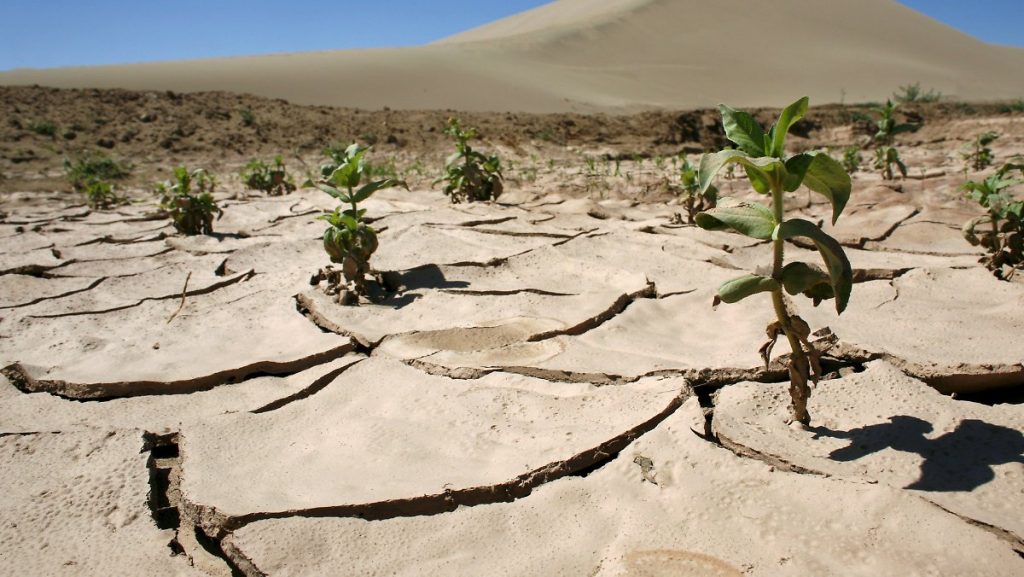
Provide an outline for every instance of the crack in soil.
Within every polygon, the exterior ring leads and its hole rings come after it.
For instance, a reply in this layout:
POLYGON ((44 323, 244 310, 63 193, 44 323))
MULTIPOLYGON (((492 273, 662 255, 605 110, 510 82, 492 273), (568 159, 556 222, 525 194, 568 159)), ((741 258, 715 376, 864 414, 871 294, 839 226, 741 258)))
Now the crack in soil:
POLYGON ((684 387, 663 410, 647 420, 591 449, 586 450, 565 460, 550 463, 500 484, 445 491, 441 493, 409 498, 362 504, 329 506, 273 512, 261 512, 230 516, 209 507, 188 503, 184 504, 190 518, 200 520, 204 530, 221 538, 253 522, 275 519, 328 517, 333 518, 357 518, 374 521, 403 517, 439 515, 453 511, 458 508, 497 503, 508 503, 527 497, 539 486, 567 476, 586 476, 611 461, 634 441, 655 428, 678 410, 692 393, 688 387, 684 387))
POLYGON ((56 295, 40 297, 28 302, 20 304, 0 307, 0 310, 4 310, 28 307, 49 300, 56 300, 94 289, 110 277, 99 277, 87 286, 83 288, 77 289, 56 295))
POLYGON ((258 361, 238 368, 228 369, 211 374, 177 381, 132 381, 97 383, 75 383, 59 380, 34 379, 19 362, 0 369, 0 373, 24 394, 47 393, 66 400, 85 402, 104 402, 122 398, 188 394, 210 390, 223 385, 242 383, 253 378, 268 375, 286 377, 332 361, 351 353, 355 347, 351 342, 340 346, 305 357, 289 361, 258 361))
POLYGON ((646 299, 656 298, 657 292, 655 284, 649 280, 645 288, 636 292, 622 295, 606 310, 594 317, 589 318, 574 326, 562 329, 536 334, 527 339, 527 342, 539 342, 563 335, 572 336, 578 336, 597 328, 626 310, 630 304, 641 298, 646 299))
POLYGON ((367 359, 362 359, 353 363, 329 372, 308 385, 301 390, 293 394, 276 400, 249 412, 255 414, 265 413, 277 410, 292 403, 311 397, 325 388, 346 371, 367 359))
POLYGON ((185 297, 205 295, 238 283, 246 282, 256 275, 255 270, 251 269, 247 271, 230 277, 202 288, 186 291, 184 295, 180 292, 174 294, 155 297, 146 297, 134 303, 100 310, 77 311, 47 315, 29 315, 25 318, 48 319, 90 315, 106 314, 125 310, 137 307, 147 302, 154 302, 177 299, 185 297))

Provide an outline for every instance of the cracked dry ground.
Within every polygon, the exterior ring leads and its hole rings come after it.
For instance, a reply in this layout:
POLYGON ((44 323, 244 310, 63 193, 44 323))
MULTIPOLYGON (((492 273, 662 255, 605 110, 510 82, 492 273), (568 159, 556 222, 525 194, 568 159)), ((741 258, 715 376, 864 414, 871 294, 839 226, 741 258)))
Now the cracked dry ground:
MULTIPOLYGON (((1024 573, 1024 413, 1007 392, 1024 383, 1024 282, 999 282, 983 269, 957 229, 973 210, 956 199, 956 177, 934 176, 892 189, 860 176, 848 214, 832 232, 846 244, 859 281, 844 317, 800 303, 811 326, 833 330, 819 341, 830 375, 814 389, 809 430, 785 427, 787 395, 781 365, 762 366, 757 351, 770 311, 757 299, 712 310, 712 293, 720 282, 765 262, 769 247, 734 236, 669 225, 674 207, 509 194, 500 205, 450 206, 438 192, 382 193, 366 204, 382 236, 375 268, 398 273, 400 289, 377 304, 343 308, 308 284, 311 274, 326 263, 313 215, 331 205, 328 196, 308 190, 286 197, 227 201, 217 237, 182 238, 140 206, 110 212, 13 202, 0 229, 0 359, 5 367, 0 382, 0 573, 12 575, 1007 575, 1024 573)), ((827 208, 797 193, 791 201, 806 215, 821 220, 827 208)), ((789 258, 817 261, 815 253, 791 245, 789 258)))

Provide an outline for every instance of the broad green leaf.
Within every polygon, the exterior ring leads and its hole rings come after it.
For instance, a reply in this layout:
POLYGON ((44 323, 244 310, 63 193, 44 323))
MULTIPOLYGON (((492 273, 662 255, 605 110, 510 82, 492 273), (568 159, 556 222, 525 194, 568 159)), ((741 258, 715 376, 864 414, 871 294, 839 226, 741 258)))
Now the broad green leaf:
POLYGON ((361 202, 369 198, 375 192, 382 189, 394 187, 403 187, 408 190, 407 184, 403 181, 392 179, 387 179, 369 183, 358 190, 353 196, 353 202, 361 202))
POLYGON ((833 238, 825 233, 815 224, 803 219, 791 219, 780 224, 773 235, 773 240, 788 239, 799 237, 806 237, 813 241, 821 254, 829 274, 833 291, 836 298, 836 311, 840 314, 846 309, 852 289, 852 267, 841 245, 833 238))
POLYGON ((744 167, 744 170, 753 188, 759 193, 767 195, 771 195, 771 185, 766 175, 760 171, 748 167, 744 167))
POLYGON ((809 97, 804 97, 785 108, 780 115, 779 119, 770 131, 771 144, 770 150, 766 151, 768 156, 773 156, 779 158, 784 157, 784 150, 786 137, 792 125, 804 117, 808 111, 809 101, 809 97))
POLYGON ((738 145, 740 149, 751 156, 758 157, 766 155, 765 144, 765 131, 749 113, 736 110, 722 103, 719 107, 722 116, 724 129, 728 139, 738 145))
POLYGON ((797 155, 789 159, 786 164, 789 175, 787 179, 785 189, 790 192, 796 190, 802 184, 825 197, 832 204, 832 223, 835 224, 848 202, 852 187, 850 178, 843 166, 828 155, 823 153, 812 152, 797 155))
POLYGON ((335 187, 325 183, 317 183, 316 186, 322 191, 344 202, 349 203, 351 200, 347 192, 344 192, 335 187))
POLYGON ((446 167, 452 165, 462 157, 462 152, 454 152, 446 158, 445 165, 446 167))
POLYGON ((754 203, 737 203, 730 205, 724 205, 696 214, 696 224, 706 230, 733 230, 749 237, 761 240, 771 240, 777 224, 770 209, 762 205, 754 203))
POLYGON ((831 286, 829 275, 817 268, 802 262, 794 262, 784 267, 781 274, 781 279, 783 286, 788 294, 793 295, 803 294, 813 299, 816 306, 821 300, 834 299, 834 292, 831 286))
POLYGON ((771 278, 753 274, 740 277, 726 282, 718 289, 718 300, 727 304, 733 304, 755 294, 776 290, 779 286, 778 282, 771 278))
POLYGON ((755 182, 755 178, 764 183, 769 182, 768 173, 779 170, 785 170, 785 165, 781 160, 770 157, 752 157, 741 150, 727 149, 711 154, 706 154, 702 157, 698 173, 702 193, 706 191, 719 171, 729 164, 739 164, 745 168, 752 182, 755 182), (756 176, 750 176, 752 170, 756 176))

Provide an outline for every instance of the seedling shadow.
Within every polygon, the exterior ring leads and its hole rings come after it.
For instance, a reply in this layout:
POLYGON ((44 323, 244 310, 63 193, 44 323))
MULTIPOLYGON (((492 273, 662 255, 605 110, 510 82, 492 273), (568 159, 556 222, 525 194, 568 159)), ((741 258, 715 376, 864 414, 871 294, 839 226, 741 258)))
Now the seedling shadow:
POLYGON ((993 480, 995 476, 992 466, 1009 463, 1024 463, 1024 435, 1021 431, 973 419, 962 420, 953 431, 934 438, 927 437, 933 430, 932 424, 917 417, 901 415, 890 417, 889 422, 852 429, 848 431, 833 431, 823 427, 815 427, 811 429, 815 436, 850 440, 850 445, 831 452, 829 456, 833 461, 850 462, 889 448, 899 451, 918 454, 923 457, 920 478, 904 488, 922 491, 939 492, 970 491, 993 480))
POLYGON ((471 284, 465 281, 451 281, 446 278, 443 271, 437 265, 429 264, 405 271, 384 273, 385 290, 375 284, 371 288, 372 292, 380 291, 379 295, 372 295, 376 304, 393 308, 399 310, 411 304, 424 295, 414 291, 466 288, 471 284))

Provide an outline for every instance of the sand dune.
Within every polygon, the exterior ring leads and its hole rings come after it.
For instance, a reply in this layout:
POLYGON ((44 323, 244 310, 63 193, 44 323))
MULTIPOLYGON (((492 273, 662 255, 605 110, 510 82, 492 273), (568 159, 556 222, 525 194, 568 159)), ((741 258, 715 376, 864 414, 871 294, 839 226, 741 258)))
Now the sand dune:
POLYGON ((986 44, 890 0, 778 0, 770 3, 745 0, 561 0, 428 45, 410 48, 339 51, 95 67, 0 72, 0 84, 197 91, 224 90, 285 99, 298 103, 375 108, 545 112, 702 107, 723 101, 742 106, 779 106, 804 93, 816 103, 885 99, 897 86, 917 81, 950 97, 974 101, 1024 97, 1024 77, 1010 72, 1024 69, 1024 50, 986 44))

